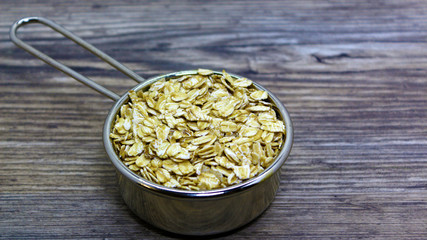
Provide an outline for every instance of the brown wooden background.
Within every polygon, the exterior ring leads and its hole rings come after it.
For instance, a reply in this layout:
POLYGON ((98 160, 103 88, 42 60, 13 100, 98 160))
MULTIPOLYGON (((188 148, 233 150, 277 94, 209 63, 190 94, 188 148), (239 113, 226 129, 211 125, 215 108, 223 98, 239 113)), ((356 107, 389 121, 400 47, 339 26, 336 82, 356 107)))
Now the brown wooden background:
MULTIPOLYGON (((103 121, 113 102, 41 62, 9 42, 8 30, 14 21, 26 16, 41 16, 49 18, 66 27, 145 77, 201 67, 227 71, 248 77, 262 84, 277 94, 291 113, 295 129, 295 140, 291 155, 282 169, 281 187, 273 204, 261 217, 243 228, 220 237, 229 239, 246 238, 278 238, 301 239, 326 238, 427 239, 427 2, 402 0, 384 1, 190 1, 0 1, 0 239, 69 238, 149 239, 178 237, 155 229, 137 218, 124 204, 116 186, 114 169, 107 159, 101 139, 103 121)), ((136 84, 119 73, 45 27, 32 25, 21 31, 21 36, 45 52, 120 94, 136 84)))

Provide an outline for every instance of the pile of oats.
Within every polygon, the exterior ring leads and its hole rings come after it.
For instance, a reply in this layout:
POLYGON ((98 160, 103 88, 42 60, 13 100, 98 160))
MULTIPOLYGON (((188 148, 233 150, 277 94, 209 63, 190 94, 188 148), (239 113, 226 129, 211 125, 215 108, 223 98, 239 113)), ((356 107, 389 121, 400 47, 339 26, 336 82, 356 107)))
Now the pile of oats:
POLYGON ((213 73, 211 70, 199 69, 197 75, 186 75, 156 82, 147 91, 129 92, 130 101, 122 106, 116 118, 110 135, 117 153, 125 165, 137 174, 150 181, 172 188, 191 190, 207 190, 226 187, 256 176, 270 165, 280 149, 285 137, 285 127, 283 121, 278 119, 272 103, 268 99, 268 93, 255 88, 251 80, 244 78, 235 79, 224 71, 220 74, 213 73))

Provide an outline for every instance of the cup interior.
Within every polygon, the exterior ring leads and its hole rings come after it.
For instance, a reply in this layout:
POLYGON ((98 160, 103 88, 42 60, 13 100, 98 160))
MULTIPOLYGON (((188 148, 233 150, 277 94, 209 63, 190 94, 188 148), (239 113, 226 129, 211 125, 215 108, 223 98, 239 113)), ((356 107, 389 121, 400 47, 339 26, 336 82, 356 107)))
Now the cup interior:
MULTIPOLYGON (((244 190, 268 178, 279 170, 289 155, 293 142, 293 128, 291 119, 289 114, 282 102, 270 91, 259 84, 253 81, 253 83, 256 88, 267 92, 269 96, 269 100, 274 103, 278 118, 284 121, 286 130, 285 140, 278 155, 275 158, 272 164, 260 174, 241 183, 223 188, 210 190, 196 191, 185 190, 166 187, 162 185, 154 183, 139 176, 133 172, 122 162, 114 149, 110 136, 109 136, 116 116, 120 110, 121 106, 130 100, 128 91, 114 104, 106 118, 103 130, 103 140, 105 149, 111 161, 117 170, 124 176, 128 178, 137 184, 147 189, 160 193, 181 197, 205 197, 225 195, 238 191, 244 190)), ((132 91, 147 90, 150 85, 159 80, 165 78, 165 79, 187 75, 192 75, 197 74, 197 70, 190 70, 186 71, 175 72, 150 78, 144 82, 137 85, 131 89, 132 91)), ((228 73, 235 78, 241 78, 241 76, 228 73)), ((222 75, 222 72, 214 72, 214 74, 222 75)))

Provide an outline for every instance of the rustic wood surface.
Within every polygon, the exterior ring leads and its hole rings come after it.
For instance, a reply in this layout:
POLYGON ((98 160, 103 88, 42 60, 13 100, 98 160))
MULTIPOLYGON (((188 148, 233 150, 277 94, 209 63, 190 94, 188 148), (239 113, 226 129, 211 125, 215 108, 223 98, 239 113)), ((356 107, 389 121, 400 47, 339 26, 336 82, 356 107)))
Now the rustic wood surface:
MULTIPOLYGON (((9 1, 0 2, 0 239, 70 238, 148 239, 180 237, 156 229, 140 220, 126 207, 116 186, 114 169, 107 158, 102 143, 102 126, 112 101, 48 66, 12 44, 7 33, 13 22, 23 17, 40 16, 49 18, 66 27, 145 77, 201 67, 227 71, 252 78, 277 94, 291 113, 295 129, 293 150, 282 170, 281 186, 275 200, 265 213, 247 226, 219 237, 228 239, 247 238, 276 238, 305 239, 322 238, 427 239, 427 2, 402 0, 382 1, 150 1, 29 1, 9 1)), ((121 95, 135 83, 70 42, 42 26, 32 25, 21 31, 20 35, 41 50, 121 95)))

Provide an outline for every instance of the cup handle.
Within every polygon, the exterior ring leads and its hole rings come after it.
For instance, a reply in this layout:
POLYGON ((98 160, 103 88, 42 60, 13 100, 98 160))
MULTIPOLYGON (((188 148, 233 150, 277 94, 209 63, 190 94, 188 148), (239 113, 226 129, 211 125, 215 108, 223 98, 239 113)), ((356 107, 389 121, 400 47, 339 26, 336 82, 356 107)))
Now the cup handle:
POLYGON ((90 52, 116 69, 137 82, 142 82, 146 80, 108 55, 61 26, 50 20, 40 17, 28 17, 19 20, 13 24, 10 30, 10 38, 15 44, 51 66, 73 78, 113 100, 117 101, 121 97, 115 93, 96 83, 92 80, 78 73, 70 68, 41 52, 35 48, 29 45, 17 37, 17 30, 21 27, 28 24, 39 23, 47 26, 69 39, 90 52))

